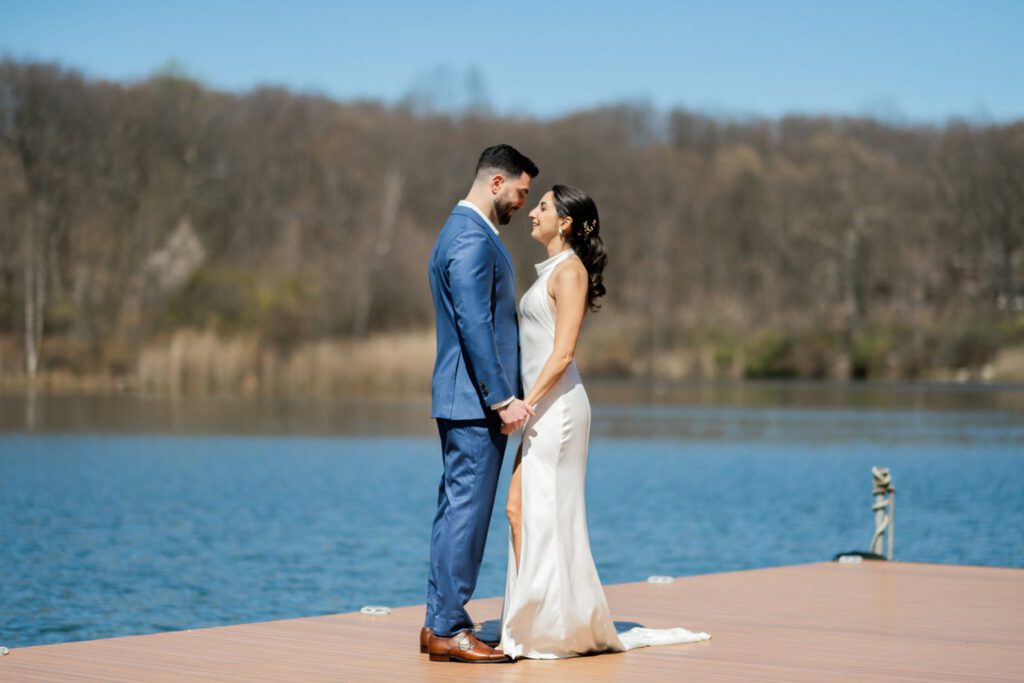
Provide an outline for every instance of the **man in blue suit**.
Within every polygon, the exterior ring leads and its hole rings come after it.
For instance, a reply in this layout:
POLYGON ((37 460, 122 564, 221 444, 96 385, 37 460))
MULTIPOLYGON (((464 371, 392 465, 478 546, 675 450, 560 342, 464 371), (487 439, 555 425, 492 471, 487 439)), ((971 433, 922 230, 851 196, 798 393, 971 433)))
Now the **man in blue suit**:
POLYGON ((442 450, 443 470, 432 532, 425 626, 420 633, 420 649, 434 661, 494 663, 511 661, 506 655, 477 639, 465 605, 475 591, 507 438, 504 432, 519 428, 532 411, 518 396, 522 396, 514 268, 495 225, 506 225, 514 212, 523 207, 533 179, 539 173, 535 164, 508 144, 486 148, 478 160, 475 178, 467 197, 454 208, 438 237, 431 256, 429 274, 435 312, 437 351, 432 383, 432 417, 437 421, 442 450))

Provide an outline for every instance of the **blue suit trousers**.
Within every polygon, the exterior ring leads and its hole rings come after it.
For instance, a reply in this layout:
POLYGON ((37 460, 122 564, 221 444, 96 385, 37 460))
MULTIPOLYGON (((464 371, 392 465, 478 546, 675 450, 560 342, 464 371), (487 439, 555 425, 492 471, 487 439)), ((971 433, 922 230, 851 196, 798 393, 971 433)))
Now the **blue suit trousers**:
POLYGON ((500 472, 508 437, 500 433, 501 421, 492 411, 487 418, 476 420, 437 420, 442 449, 443 473, 440 481, 437 508, 432 529, 425 626, 431 628, 437 636, 447 637, 465 629, 473 629, 473 622, 465 608, 477 584, 500 472))

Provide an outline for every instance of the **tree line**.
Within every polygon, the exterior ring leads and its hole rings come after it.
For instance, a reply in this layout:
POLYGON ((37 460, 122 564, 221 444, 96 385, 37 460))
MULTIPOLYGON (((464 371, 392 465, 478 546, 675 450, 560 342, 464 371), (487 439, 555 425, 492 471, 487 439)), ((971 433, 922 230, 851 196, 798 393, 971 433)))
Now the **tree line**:
MULTIPOLYGON (((455 201, 465 194, 479 150, 506 141, 533 158, 541 169, 531 201, 555 182, 580 186, 596 199, 609 258, 603 311, 588 320, 587 351, 594 370, 613 374, 691 376, 922 377, 941 367, 979 371, 1003 349, 1024 345, 1024 122, 986 123, 952 120, 941 125, 892 123, 866 117, 802 116, 733 119, 627 103, 604 106, 553 119, 495 115, 481 108, 438 115, 406 103, 343 102, 266 86, 241 94, 218 91, 170 71, 130 85, 92 79, 58 65, 6 59, 0 63, 0 337, 0 374, 29 376, 61 367, 73 373, 134 374, 144 349, 184 329, 247 337, 282 358, 324 340, 357 340, 429 329, 433 319, 425 265, 435 237, 455 201)), ((502 231, 524 289, 544 254, 530 238, 524 210, 502 231)))

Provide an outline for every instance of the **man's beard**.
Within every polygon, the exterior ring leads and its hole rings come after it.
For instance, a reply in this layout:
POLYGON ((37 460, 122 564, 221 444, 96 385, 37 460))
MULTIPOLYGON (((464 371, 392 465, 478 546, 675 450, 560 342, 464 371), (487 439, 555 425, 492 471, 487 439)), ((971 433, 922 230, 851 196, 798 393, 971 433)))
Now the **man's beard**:
POLYGON ((505 226, 510 222, 512 215, 515 210, 512 203, 498 197, 494 202, 495 213, 498 220, 499 225, 505 226))

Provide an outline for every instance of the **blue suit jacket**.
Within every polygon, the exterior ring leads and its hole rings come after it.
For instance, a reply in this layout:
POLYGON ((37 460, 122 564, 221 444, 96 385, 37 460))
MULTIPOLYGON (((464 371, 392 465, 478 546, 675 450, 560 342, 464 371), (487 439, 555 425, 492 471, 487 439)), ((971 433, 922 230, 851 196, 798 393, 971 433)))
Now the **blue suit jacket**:
POLYGON ((478 214, 469 208, 456 206, 439 234, 430 259, 429 278, 434 302, 437 344, 437 352, 432 381, 432 417, 455 420, 481 419, 488 415, 489 406, 521 393, 518 323, 516 315, 514 274, 511 258, 500 239, 478 214))

